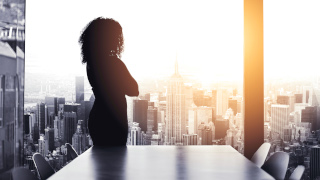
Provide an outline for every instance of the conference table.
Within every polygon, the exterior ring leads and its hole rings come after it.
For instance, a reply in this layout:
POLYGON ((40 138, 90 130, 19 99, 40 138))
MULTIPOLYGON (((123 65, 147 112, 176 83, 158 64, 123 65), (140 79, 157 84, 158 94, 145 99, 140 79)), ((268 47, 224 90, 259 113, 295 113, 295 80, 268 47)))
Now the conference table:
POLYGON ((159 179, 163 180, 180 179, 195 179, 199 180, 214 179, 221 180, 225 179, 236 180, 244 180, 275 179, 253 163, 229 145, 214 145, 212 146, 130 146, 124 147, 100 147, 94 146, 89 149, 53 175, 48 180, 70 180, 91 179, 95 180, 106 179, 155 180, 159 179))

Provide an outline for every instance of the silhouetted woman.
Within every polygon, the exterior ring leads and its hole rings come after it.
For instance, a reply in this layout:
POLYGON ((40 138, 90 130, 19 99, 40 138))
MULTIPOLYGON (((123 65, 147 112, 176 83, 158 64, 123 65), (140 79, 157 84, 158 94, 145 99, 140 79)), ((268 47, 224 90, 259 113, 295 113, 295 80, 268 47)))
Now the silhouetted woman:
POLYGON ((138 85, 134 78, 130 74, 124 63, 119 58, 123 50, 123 39, 122 28, 118 22, 112 19, 104 18, 99 17, 90 22, 83 32, 79 40, 82 52, 82 63, 87 63, 87 73, 88 79, 92 87, 93 92, 95 96, 95 101, 89 117, 88 124, 89 132, 94 145, 103 146, 117 146, 126 145, 128 131, 127 108, 125 95, 132 96, 139 96, 138 85))

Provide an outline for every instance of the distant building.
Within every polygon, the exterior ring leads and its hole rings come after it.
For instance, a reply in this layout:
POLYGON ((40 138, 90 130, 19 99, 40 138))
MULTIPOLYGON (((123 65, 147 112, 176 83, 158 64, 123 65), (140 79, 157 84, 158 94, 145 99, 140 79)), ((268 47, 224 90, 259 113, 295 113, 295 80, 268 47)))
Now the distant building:
POLYGON ((207 125, 203 123, 198 126, 198 130, 199 140, 201 137, 201 145, 210 145, 214 144, 212 142, 212 129, 207 125))
POLYGON ((39 139, 38 142, 38 146, 39 152, 44 158, 47 154, 45 144, 45 138, 43 134, 41 134, 39 139))
POLYGON ((157 134, 153 134, 152 137, 151 141, 151 145, 161 145, 161 137, 157 134))
POLYGON ((24 115, 24 120, 23 124, 24 122, 23 126, 24 126, 23 130, 25 135, 30 134, 32 129, 32 125, 31 127, 30 124, 31 122, 29 121, 32 121, 29 114, 25 114, 27 115, 24 115))
POLYGON ((54 130, 53 128, 49 128, 49 127, 45 129, 45 144, 46 152, 47 154, 50 150, 51 154, 55 148, 54 143, 54 130))
POLYGON ((46 117, 48 120, 48 126, 52 128, 53 126, 53 124, 54 116, 58 115, 56 113, 57 105, 58 107, 57 102, 57 97, 47 97, 46 95, 45 99, 45 103, 47 107, 47 117, 46 117))
POLYGON ((142 141, 141 143, 142 140, 141 133, 141 128, 139 127, 139 123, 133 122, 133 123, 130 134, 130 145, 141 145, 142 141))
POLYGON ((87 139, 86 135, 85 135, 83 130, 84 128, 83 120, 78 120, 77 129, 72 138, 72 144, 74 148, 79 155, 83 153, 86 149, 87 143, 87 139))
POLYGON ((229 129, 229 121, 226 119, 218 119, 216 120, 215 129, 215 139, 221 139, 225 138, 227 130, 229 129))
MULTIPOLYGON (((63 112, 78 112, 80 108, 80 105, 82 104, 74 103, 67 103, 62 106, 63 108, 63 112)), ((60 104, 59 106, 61 106, 60 104)))
POLYGON ((167 118, 166 131, 165 131, 167 139, 166 140, 166 144, 174 145, 181 144, 182 144, 182 135, 187 133, 186 132, 186 110, 185 101, 186 99, 184 89, 184 84, 182 76, 179 74, 178 69, 178 64, 176 60, 175 67, 175 72, 170 78, 168 82, 167 95, 167 104, 166 108, 167 118))
POLYGON ((46 105, 43 103, 39 103, 38 105, 37 103, 38 119, 38 124, 39 132, 40 134, 44 134, 45 133, 44 130, 46 127, 45 128, 47 118, 45 117, 47 116, 46 109, 46 105))
POLYGON ((133 122, 139 123, 141 130, 142 131, 146 132, 147 130, 147 119, 148 101, 146 100, 133 100, 133 122))
POLYGON ((303 101, 303 94, 294 94, 295 98, 295 103, 302 103, 303 101))
POLYGON ((283 140, 287 142, 291 142, 292 138, 292 128, 288 126, 283 129, 283 133, 284 135, 283 140))
POLYGON ((148 106, 147 113, 147 125, 148 127, 146 128, 152 130, 150 131, 155 131, 155 133, 158 129, 157 111, 157 108, 150 106, 148 106))
POLYGON ((78 106, 78 111, 77 116, 78 114, 78 119, 84 120, 83 121, 83 133, 88 133, 88 126, 87 126, 90 113, 93 106, 94 102, 90 101, 81 101, 79 108, 78 106))
POLYGON ((315 179, 320 176, 320 148, 319 146, 315 146, 311 148, 310 155, 310 179, 315 179))
POLYGON ((221 88, 217 90, 217 106, 216 111, 217 109, 217 115, 224 115, 228 108, 228 93, 227 89, 223 88, 221 88))
POLYGON ((197 142, 198 136, 197 134, 183 134, 183 145, 198 145, 198 140, 197 142))
POLYGON ((217 90, 212 90, 211 106, 212 107, 216 109, 217 105, 217 90))
POLYGON ((313 88, 310 86, 303 86, 303 96, 302 103, 305 103, 311 106, 313 105, 313 96, 312 98, 313 94, 313 88))
POLYGON ((212 121, 214 112, 212 107, 206 107, 202 106, 204 107, 197 107, 190 109, 189 108, 188 114, 189 118, 188 116, 189 122, 188 120, 189 129, 189 133, 192 134, 199 134, 198 129, 198 128, 201 123, 207 124, 212 121))
POLYGON ((75 83, 76 87, 75 86, 76 97, 76 101, 74 102, 78 103, 82 103, 80 102, 84 100, 84 77, 82 76, 77 76, 75 79, 75 83))
POLYGON ((307 122, 311 123, 311 131, 315 131, 319 129, 317 129, 317 124, 320 123, 320 122, 317 121, 317 106, 308 106, 310 107, 305 107, 305 109, 302 109, 301 112, 301 122, 307 122))
POLYGON ((237 109, 238 103, 238 101, 233 99, 229 99, 228 102, 228 110, 230 107, 233 111, 233 114, 236 115, 238 111, 237 109))
POLYGON ((290 116, 289 109, 289 105, 282 105, 275 104, 271 105, 271 129, 272 133, 275 133, 279 135, 281 139, 284 139, 284 129, 288 124, 289 126, 289 114, 290 116))
POLYGON ((59 116, 55 116, 54 123, 54 138, 56 139, 60 139, 61 137, 61 122, 58 117, 59 116))
POLYGON ((77 117, 75 112, 65 112, 64 121, 64 143, 68 143, 72 144, 72 137, 75 132, 76 132, 77 126, 77 117))
POLYGON ((278 95, 277 98, 277 104, 288 105, 289 105, 289 111, 290 113, 294 111, 295 96, 291 95, 290 96, 288 95, 278 95))

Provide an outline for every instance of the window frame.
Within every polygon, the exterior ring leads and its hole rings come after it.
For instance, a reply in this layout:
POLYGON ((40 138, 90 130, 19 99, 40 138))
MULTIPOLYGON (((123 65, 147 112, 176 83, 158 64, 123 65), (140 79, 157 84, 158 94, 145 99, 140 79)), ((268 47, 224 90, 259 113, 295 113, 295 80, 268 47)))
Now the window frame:
POLYGON ((263 0, 244 0, 244 80, 243 84, 244 100, 244 155, 250 160, 255 152, 260 146, 264 141, 264 72, 263 49, 263 0))

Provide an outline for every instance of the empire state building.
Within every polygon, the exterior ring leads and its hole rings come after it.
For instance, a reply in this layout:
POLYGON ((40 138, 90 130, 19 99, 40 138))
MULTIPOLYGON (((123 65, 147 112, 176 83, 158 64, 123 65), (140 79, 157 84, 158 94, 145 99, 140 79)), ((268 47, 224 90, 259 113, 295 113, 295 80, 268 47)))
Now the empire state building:
POLYGON ((178 64, 176 60, 175 65, 175 72, 170 78, 168 84, 166 100, 167 102, 166 110, 167 114, 166 129, 166 144, 169 145, 177 145, 182 144, 182 135, 187 133, 186 132, 186 111, 185 102, 184 85, 182 76, 179 74, 178 69, 178 64))

